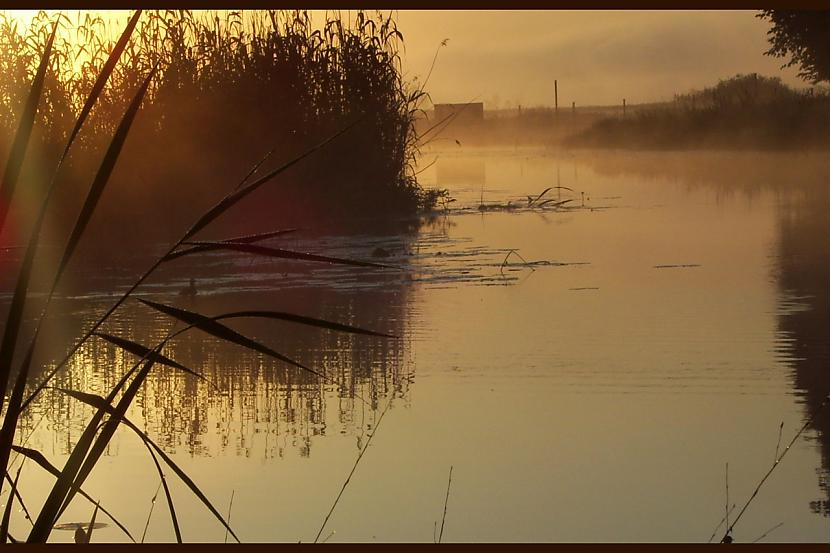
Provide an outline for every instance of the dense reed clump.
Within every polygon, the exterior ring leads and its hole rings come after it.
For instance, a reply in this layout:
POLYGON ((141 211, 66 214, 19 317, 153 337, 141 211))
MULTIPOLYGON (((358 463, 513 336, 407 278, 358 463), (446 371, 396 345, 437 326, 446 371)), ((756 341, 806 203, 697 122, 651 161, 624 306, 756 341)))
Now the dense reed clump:
POLYGON ((779 79, 753 75, 740 75, 703 90, 677 96, 673 102, 641 107, 626 117, 611 117, 598 121, 588 129, 569 138, 565 144, 572 146, 663 149, 702 148, 737 148, 788 149, 830 146, 830 94, 820 89, 797 91, 785 85, 779 79))
MULTIPOLYGON (((192 217, 208 204, 203 202, 226 193, 224 175, 238 174, 272 148, 274 160, 288 159, 341 127, 359 121, 349 138, 321 153, 316 163, 291 171, 285 186, 272 195, 264 195, 237 224, 244 226, 252 220, 280 218, 287 225, 351 218, 389 219, 412 214, 434 202, 436 196, 419 188, 413 167, 418 146, 414 123, 424 92, 407 84, 401 70, 402 36, 390 15, 357 13, 348 20, 334 13, 314 22, 306 11, 200 12, 169 10, 144 13, 88 123, 92 132, 80 138, 70 171, 83 177, 96 165, 104 137, 111 136, 118 122, 122 99, 137 87, 148 71, 157 66, 157 76, 151 83, 142 107, 149 115, 136 123, 133 133, 142 148, 123 152, 118 182, 100 215, 110 221, 164 209, 173 220, 192 217)), ((9 78, 0 83, 0 154, 4 153, 15 130, 15 122, 53 21, 59 25, 44 91, 44 105, 38 116, 38 139, 44 156, 57 155, 112 46, 115 35, 109 23, 87 14, 72 17, 41 14, 24 30, 8 18, 0 18, 0 71, 9 78)), ((60 203, 71 214, 77 190, 70 185, 60 203)), ((168 239, 181 230, 163 225, 151 239, 168 239)))

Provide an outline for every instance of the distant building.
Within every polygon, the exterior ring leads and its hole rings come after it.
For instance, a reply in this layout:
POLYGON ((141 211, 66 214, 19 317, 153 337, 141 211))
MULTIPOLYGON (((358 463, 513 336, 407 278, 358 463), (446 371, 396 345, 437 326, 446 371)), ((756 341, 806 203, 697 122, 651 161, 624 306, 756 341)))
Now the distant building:
POLYGON ((454 114, 453 121, 453 125, 468 125, 481 123, 484 119, 484 106, 483 102, 474 102, 472 103, 457 103, 435 104, 434 107, 435 121, 439 122, 449 117, 454 114))

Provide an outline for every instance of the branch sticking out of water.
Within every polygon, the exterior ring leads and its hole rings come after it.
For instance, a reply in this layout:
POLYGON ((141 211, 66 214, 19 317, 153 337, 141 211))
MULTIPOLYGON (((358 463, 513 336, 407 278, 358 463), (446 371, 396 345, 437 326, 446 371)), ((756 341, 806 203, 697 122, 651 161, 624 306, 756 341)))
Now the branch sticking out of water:
POLYGON ((372 440, 376 433, 386 413, 391 405, 395 395, 393 394, 377 421, 374 429, 369 436, 365 446, 360 452, 351 470, 333 503, 320 528, 315 538, 314 543, 318 543, 319 539, 335 508, 351 479, 360 461, 370 445, 372 440))
POLYGON ((750 504, 757 495, 763 485, 780 463, 798 439, 806 430, 816 417, 827 405, 830 400, 830 396, 827 396, 794 436, 783 451, 780 456, 777 457, 768 471, 761 479, 753 492, 731 525, 727 529, 721 541, 723 543, 727 543, 731 542, 731 532, 750 504))
POLYGON ((447 510, 447 506, 450 492, 450 488, 452 479, 452 474, 453 466, 450 467, 448 482, 447 490, 445 498, 444 509, 442 519, 441 526, 438 538, 438 543, 441 543, 443 535, 444 528, 447 510))

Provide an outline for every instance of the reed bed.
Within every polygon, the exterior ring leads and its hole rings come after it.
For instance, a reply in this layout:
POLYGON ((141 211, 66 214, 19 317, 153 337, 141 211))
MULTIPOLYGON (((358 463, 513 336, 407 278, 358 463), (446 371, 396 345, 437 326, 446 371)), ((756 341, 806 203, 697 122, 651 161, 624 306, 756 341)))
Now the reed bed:
MULTIPOLYGON (((271 148, 273 161, 287 160, 359 117, 363 122, 344 140, 318 154, 315 162, 292 170, 278 194, 265 193, 235 222, 242 228, 254 217, 258 221, 279 218, 287 225, 352 218, 388 219, 411 215, 436 203, 436 195, 419 187, 414 170, 418 144, 414 123, 426 94, 403 78, 400 55, 404 40, 392 16, 378 13, 327 14, 324 20, 314 22, 308 12, 269 10, 223 12, 178 10, 147 11, 137 25, 96 104, 67 168, 69 182, 56 202, 57 218, 70 226, 84 178, 98 163, 107 139, 119 123, 124 98, 132 94, 153 67, 157 72, 141 104, 147 116, 137 121, 131 133, 133 147, 126 148, 119 161, 118 181, 98 215, 109 225, 128 216, 163 213, 162 223, 147 230, 155 241, 170 241, 182 230, 171 221, 193 218, 208 205, 207 199, 224 193, 228 174, 240 174, 271 148)), ((43 104, 38 111, 33 144, 41 160, 56 160, 119 32, 112 23, 88 14, 51 15, 42 12, 24 29, 9 17, 0 16, 0 69, 6 77, 0 85, 0 156, 8 152, 20 112, 53 23, 59 27, 43 88, 43 104)), ((124 233, 116 235, 119 243, 133 238, 124 233)))
MULTIPOLYGON (((46 542, 66 509, 79 496, 90 503, 91 521, 76 527, 75 541, 85 543, 92 541, 96 517, 107 517, 133 542, 135 538, 117 517, 82 489, 117 431, 125 427, 141 439, 160 477, 175 538, 181 543, 188 530, 180 526, 165 473, 182 481, 237 542, 239 537, 201 489, 152 438, 128 419, 129 409, 153 369, 160 364, 201 380, 204 376, 164 355, 165 345, 195 330, 278 361, 294 370, 312 375, 322 383, 338 385, 331 377, 231 328, 233 321, 243 319, 274 320, 377 339, 393 338, 389 334, 278 310, 238 311, 211 316, 153 301, 141 300, 148 313, 155 311, 172 321, 162 340, 145 345, 98 330, 158 268, 186 256, 218 251, 283 260, 381 268, 388 267, 363 261, 330 257, 261 245, 278 231, 213 240, 202 238, 204 230, 216 231, 215 222, 236 209, 253 193, 343 143, 352 142, 374 126, 376 113, 357 110, 342 113, 342 121, 315 143, 303 146, 269 170, 258 162, 240 181, 225 183, 225 191, 186 228, 89 328, 77 329, 78 338, 66 347, 66 355, 56 363, 38 367, 36 351, 42 346, 40 332, 56 290, 98 213, 101 201, 125 161, 122 157, 128 137, 141 128, 166 132, 162 99, 171 80, 171 61, 140 57, 140 41, 153 40, 139 10, 132 15, 118 39, 97 56, 97 76, 89 70, 86 97, 71 102, 73 116, 62 127, 59 105, 55 90, 60 87, 62 72, 52 70, 66 61, 56 36, 60 18, 30 37, 37 55, 27 61, 26 70, 35 69, 27 90, 18 100, 8 97, 15 112, 0 189, 0 234, 13 223, 23 228, 23 255, 12 268, 16 278, 0 341, 0 492, 8 491, 0 533, 0 542, 46 542), (92 415, 61 469, 39 451, 25 446, 27 436, 22 435, 21 418, 35 399, 46 390, 92 407, 92 415), (35 275, 35 257, 53 214, 52 205, 65 188, 70 156, 84 151, 84 141, 102 141, 104 148, 93 172, 89 173, 70 227, 60 240, 62 245, 48 273, 46 297, 36 303, 29 290, 35 275), (104 340, 139 359, 103 396, 85 391, 54 386, 54 379, 88 340, 104 340), (38 466, 54 483, 40 508, 26 508, 26 491, 17 478, 23 462, 38 466), (45 135, 59 152, 53 164, 49 164, 40 147, 45 135), (14 507, 17 502, 27 512, 26 523, 15 525, 14 507), (16 208, 32 221, 25 226, 8 215, 16 208), (39 172, 25 174, 24 163, 34 157, 39 172), (124 97, 106 96, 122 84, 124 97), (119 114, 107 128, 109 109, 119 114), (65 144, 57 140, 65 130, 65 144), (28 533, 26 537, 18 533, 22 526, 28 533), (133 78, 132 88, 123 83, 133 78)), ((118 223, 139 235, 149 221, 135 215, 118 223)), ((173 24, 168 35, 176 52, 176 34, 185 28, 173 24)), ((159 15, 150 14, 150 25, 160 24, 159 15)), ((7 37, 18 32, 12 26, 7 37)))

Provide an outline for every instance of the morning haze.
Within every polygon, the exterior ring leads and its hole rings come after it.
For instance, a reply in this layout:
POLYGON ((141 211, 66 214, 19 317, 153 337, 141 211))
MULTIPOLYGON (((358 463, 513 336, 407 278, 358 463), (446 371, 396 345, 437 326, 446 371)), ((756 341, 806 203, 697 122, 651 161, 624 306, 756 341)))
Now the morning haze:
POLYGON ((0 13, 0 510, 0 542, 830 542, 830 216, 830 12, 477 11, 319 12, 270 10, 0 13))
POLYGON ((789 84, 800 84, 794 70, 780 71, 781 61, 765 56, 767 24, 757 19, 752 11, 457 11, 399 11, 399 26, 405 37, 406 48, 405 69, 413 75, 426 75, 436 49, 443 39, 450 38, 440 53, 428 85, 435 102, 466 102, 475 99, 495 108, 544 105, 553 105, 553 80, 559 80, 560 106, 615 104, 626 98, 632 103, 649 102, 671 99, 674 94, 706 86, 739 73, 754 73, 781 77, 789 84))

